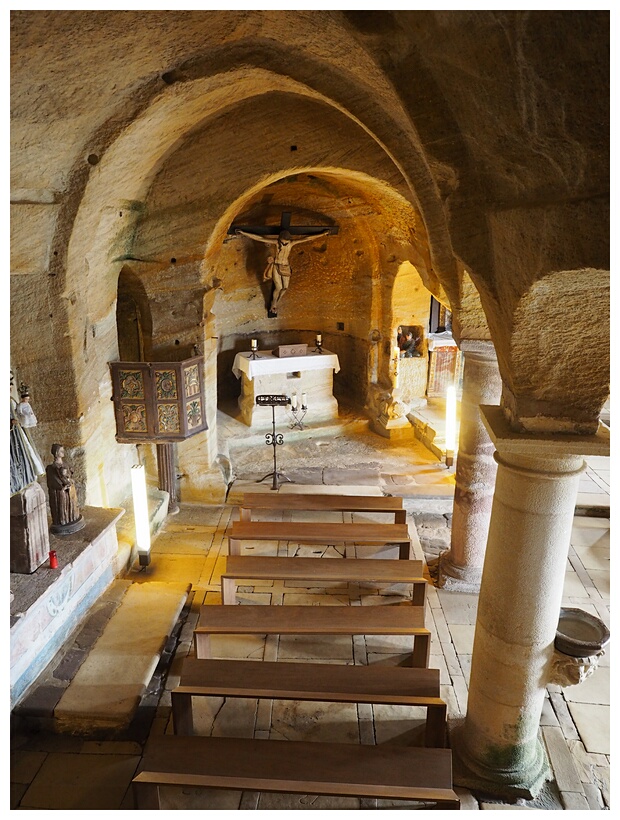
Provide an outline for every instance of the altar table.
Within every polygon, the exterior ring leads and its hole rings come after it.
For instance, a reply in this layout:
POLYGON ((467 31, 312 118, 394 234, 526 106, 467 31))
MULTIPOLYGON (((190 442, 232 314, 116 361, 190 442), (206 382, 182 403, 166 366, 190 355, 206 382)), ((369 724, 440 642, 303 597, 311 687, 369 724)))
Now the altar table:
MULTIPOLYGON (((243 421, 249 426, 266 426, 272 423, 272 407, 256 406, 256 395, 275 394, 291 396, 296 392, 298 407, 302 402, 302 394, 306 393, 307 413, 304 419, 304 425, 338 418, 338 405, 333 393, 333 373, 340 370, 338 356, 330 351, 310 352, 303 356, 277 357, 269 350, 261 350, 253 360, 251 352, 236 353, 232 369, 235 376, 241 379, 241 394, 238 401, 243 421)), ((292 421, 289 407, 276 407, 276 425, 281 426, 292 421)))

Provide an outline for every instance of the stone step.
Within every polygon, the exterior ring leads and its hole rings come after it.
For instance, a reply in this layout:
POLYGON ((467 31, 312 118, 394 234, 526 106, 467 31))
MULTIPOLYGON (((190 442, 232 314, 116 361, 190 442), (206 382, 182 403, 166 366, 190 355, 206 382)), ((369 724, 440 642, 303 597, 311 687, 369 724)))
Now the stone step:
POLYGON ((134 583, 130 586, 117 609, 59 701, 53 712, 59 732, 93 733, 101 729, 120 730, 128 726, 152 677, 168 638, 177 622, 192 586, 182 583, 145 582, 134 583))

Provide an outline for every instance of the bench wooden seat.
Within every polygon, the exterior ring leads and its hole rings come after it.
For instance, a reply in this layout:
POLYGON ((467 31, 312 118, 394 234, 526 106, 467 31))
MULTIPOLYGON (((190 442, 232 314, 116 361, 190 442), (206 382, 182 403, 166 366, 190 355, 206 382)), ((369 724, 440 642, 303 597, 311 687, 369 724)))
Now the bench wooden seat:
POLYGON ((236 589, 239 579, 258 580, 274 580, 295 581, 301 586, 314 586, 326 581, 351 581, 356 582, 373 581, 381 583, 408 583, 413 585, 413 605, 424 605, 427 581, 423 578, 423 561, 417 560, 322 558, 245 556, 227 556, 225 569, 221 574, 223 604, 234 604, 236 599, 236 589))
POLYGON ((250 521, 253 509, 284 511, 362 512, 367 513, 388 513, 394 515, 394 523, 406 523, 406 512, 403 508, 402 498, 397 497, 373 496, 353 496, 329 494, 280 493, 268 493, 245 493, 240 508, 240 519, 244 521, 250 521))
POLYGON ((274 662, 243 660, 221 660, 186 658, 183 663, 179 685, 171 691, 174 730, 176 734, 190 735, 194 734, 192 703, 192 696, 205 696, 258 698, 349 703, 364 703, 419 706, 426 707, 425 745, 429 747, 445 747, 446 741, 447 705, 440 697, 440 674, 438 669, 419 669, 378 665, 358 666, 331 664, 274 662))
POLYGON ((198 624, 193 631, 197 658, 211 658, 210 635, 230 634, 261 635, 267 634, 330 635, 406 635, 413 637, 413 649, 410 666, 424 668, 428 666, 430 651, 430 632, 425 626, 425 608, 421 606, 291 606, 264 606, 204 605, 200 607, 198 624))
POLYGON ((167 785, 306 794, 332 795, 427 801, 434 803, 433 808, 459 810, 460 801, 452 786, 452 754, 450 749, 408 747, 384 745, 374 746, 353 744, 170 735, 151 737, 147 744, 140 766, 140 771, 132 781, 136 809, 160 809, 160 787, 167 785))
POLYGON ((411 542, 407 524, 345 523, 271 522, 235 521, 232 526, 228 535, 229 545, 229 555, 240 555, 242 541, 292 541, 311 544, 334 545, 340 543, 361 545, 378 544, 382 545, 395 544, 399 545, 399 559, 409 559, 411 555, 411 542))

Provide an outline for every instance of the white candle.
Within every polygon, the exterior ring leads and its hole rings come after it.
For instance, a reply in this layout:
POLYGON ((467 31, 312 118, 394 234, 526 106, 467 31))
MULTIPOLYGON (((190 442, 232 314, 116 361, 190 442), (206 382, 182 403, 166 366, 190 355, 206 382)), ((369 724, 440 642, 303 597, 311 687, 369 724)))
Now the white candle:
POLYGON ((306 392, 302 392, 302 408, 308 407, 307 406, 307 394, 306 392))
POLYGON ((317 345, 320 345, 322 342, 322 338, 321 334, 317 334, 316 337, 316 341, 317 345))
POLYGON ((295 410, 297 409, 297 394, 293 393, 291 397, 291 407, 294 411, 295 410))
POLYGON ((251 342, 251 346, 252 350, 256 350, 257 348, 257 344, 258 344, 256 339, 252 339, 251 342))

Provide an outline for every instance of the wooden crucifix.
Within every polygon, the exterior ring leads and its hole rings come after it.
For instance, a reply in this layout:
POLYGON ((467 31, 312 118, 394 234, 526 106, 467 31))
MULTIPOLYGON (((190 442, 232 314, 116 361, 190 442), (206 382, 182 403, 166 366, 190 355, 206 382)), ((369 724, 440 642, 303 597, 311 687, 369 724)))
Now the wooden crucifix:
POLYGON ((268 263, 263 276, 263 280, 273 280, 273 293, 268 312, 270 318, 276 318, 279 303, 288 288, 292 271, 289 262, 290 252, 295 245, 328 235, 334 235, 338 233, 338 227, 314 226, 291 226, 291 212, 282 212, 280 224, 276 226, 246 226, 232 225, 227 234, 232 238, 241 235, 274 247, 275 251, 274 255, 268 257, 268 263))

